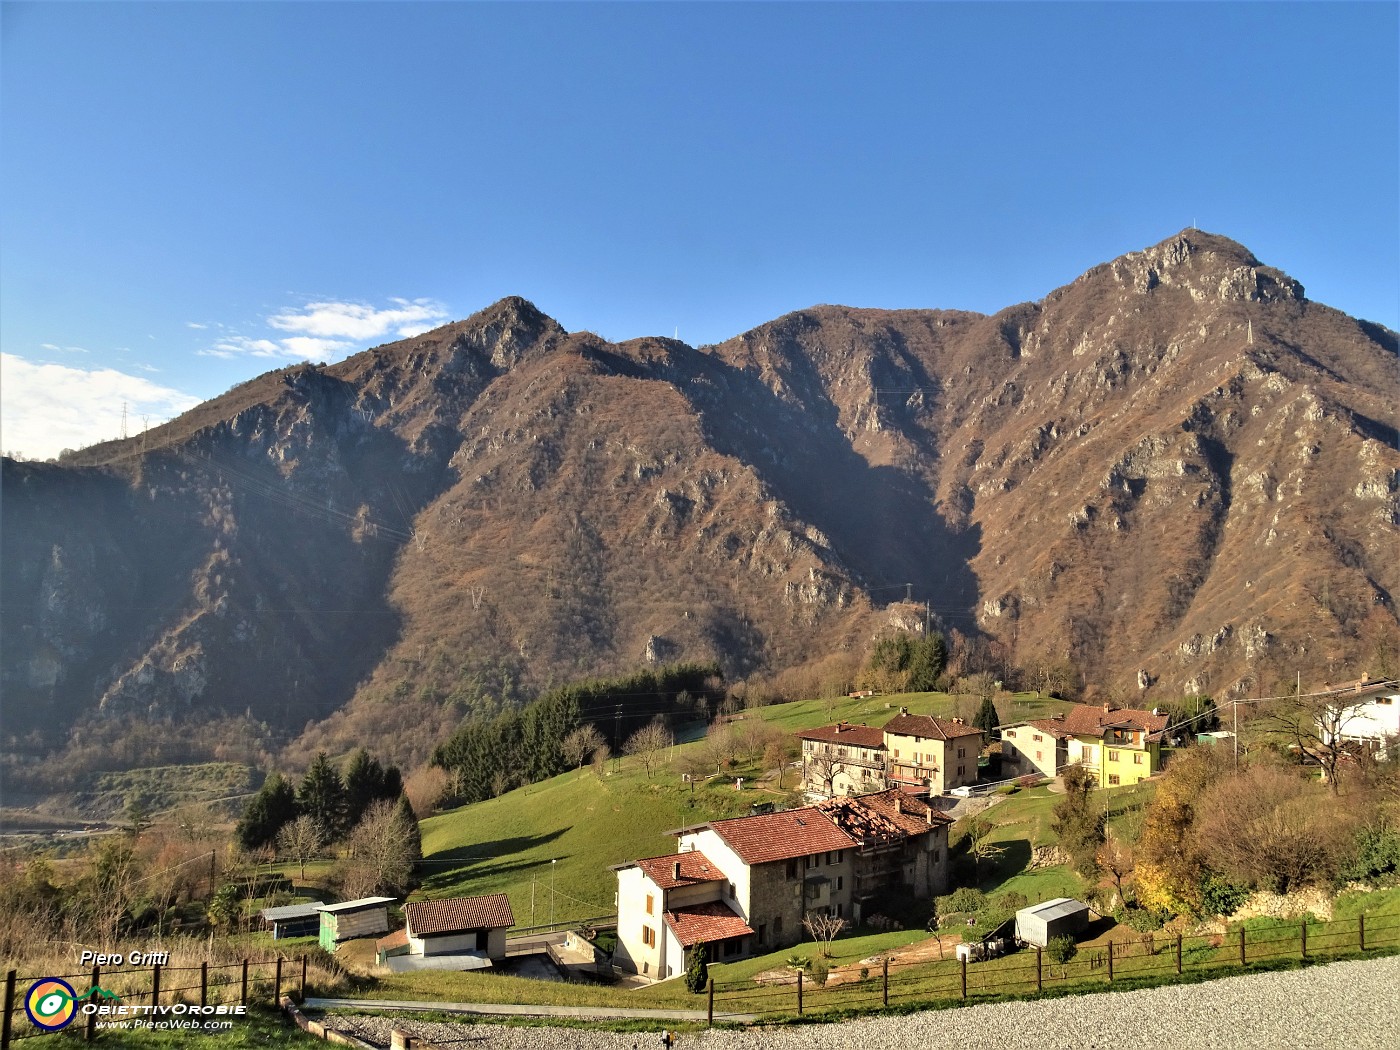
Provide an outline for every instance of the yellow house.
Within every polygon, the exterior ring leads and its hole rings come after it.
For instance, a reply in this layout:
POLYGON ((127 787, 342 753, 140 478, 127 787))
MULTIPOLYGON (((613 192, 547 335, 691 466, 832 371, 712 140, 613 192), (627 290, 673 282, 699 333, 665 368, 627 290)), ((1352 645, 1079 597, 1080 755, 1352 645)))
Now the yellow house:
MULTIPOLYGON (((1158 712, 1105 706, 1077 705, 1064 714, 1062 725, 1068 735, 1067 762, 1080 764, 1100 785, 1108 787, 1136 784, 1161 770, 1161 747, 1168 721, 1167 716, 1158 712)), ((1060 725, 1060 715, 1054 720, 1060 725)))

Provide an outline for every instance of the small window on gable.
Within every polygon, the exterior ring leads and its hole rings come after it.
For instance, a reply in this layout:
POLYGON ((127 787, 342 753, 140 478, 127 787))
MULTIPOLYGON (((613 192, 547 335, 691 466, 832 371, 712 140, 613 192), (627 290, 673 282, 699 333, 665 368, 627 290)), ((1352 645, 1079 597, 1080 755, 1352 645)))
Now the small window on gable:
POLYGON ((654 914, 654 896, 651 894, 646 894, 646 914, 650 915, 654 914))
POLYGON ((1038 733, 1034 735, 1034 742, 1042 742, 1043 738, 1042 734, 1038 733))

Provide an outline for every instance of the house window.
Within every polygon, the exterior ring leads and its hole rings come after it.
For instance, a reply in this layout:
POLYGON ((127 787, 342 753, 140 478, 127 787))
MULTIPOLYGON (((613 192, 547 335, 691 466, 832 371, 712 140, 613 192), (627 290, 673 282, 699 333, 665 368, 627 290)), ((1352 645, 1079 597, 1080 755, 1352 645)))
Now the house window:
POLYGON ((836 883, 836 890, 839 891, 843 889, 843 877, 838 876, 836 883))
POLYGON ((1042 742, 1044 737, 1040 734, 1034 734, 1034 742, 1042 742))
POLYGON ((965 774, 965 767, 961 766, 957 766, 957 774, 961 779, 965 774))
POLYGON ((836 861, 838 864, 842 862, 844 857, 844 850, 838 850, 836 854, 836 861))
POLYGON ((783 932, 783 920, 782 916, 777 916, 773 922, 774 932, 775 938, 781 936, 783 932))
POLYGON ((958 747, 958 758, 966 758, 966 749, 963 747, 958 747))
POLYGON ((1114 774, 1110 774, 1108 778, 1108 782, 1110 786, 1121 784, 1119 775, 1114 774))
POLYGON ((1379 705, 1393 705, 1394 697, 1379 697, 1374 700, 1379 705))
POLYGON ((761 944, 765 942, 766 934, 766 924, 760 924, 757 929, 757 941, 761 944))
POLYGON ((798 862, 794 859, 788 861, 786 867, 786 878, 790 880, 798 877, 798 862))
POLYGON ((826 851, 825 856, 825 863, 829 865, 832 863, 832 856, 831 851, 826 851))
POLYGON ((1108 754, 1109 762, 1117 762, 1119 759, 1119 752, 1115 750, 1110 749, 1108 754))
POLYGON ((835 913, 838 918, 842 916, 842 905, 839 903, 835 905, 835 913))
POLYGON ((1139 765, 1143 763, 1143 757, 1142 753, 1135 753, 1134 758, 1134 763, 1139 765))
POLYGON ((893 753, 893 757, 897 759, 900 757, 900 753, 899 749, 894 749, 893 753))
POLYGON ((656 947, 656 934, 654 929, 648 926, 644 926, 643 931, 643 944, 650 947, 656 947))
POLYGON ((652 894, 646 894, 646 914, 650 915, 654 914, 654 898, 652 894))
POLYGON ((1043 761, 1043 751, 1036 751, 1036 761, 1043 761))

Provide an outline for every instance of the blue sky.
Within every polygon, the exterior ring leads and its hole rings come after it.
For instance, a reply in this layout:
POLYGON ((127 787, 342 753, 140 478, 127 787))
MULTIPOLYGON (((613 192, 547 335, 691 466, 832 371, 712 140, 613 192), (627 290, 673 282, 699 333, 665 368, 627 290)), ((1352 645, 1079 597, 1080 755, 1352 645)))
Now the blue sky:
POLYGON ((305 359, 328 360, 470 313, 507 294, 523 294, 562 323, 617 339, 674 332, 698 346, 814 303, 993 310, 1041 295, 1097 263, 1156 242, 1191 224, 1235 238, 1305 284, 1309 297, 1395 328, 1400 322, 1400 22, 1397 4, 417 4, 2 4, 0 11, 0 434, 4 449, 35 457, 116 435, 124 400, 133 431, 263 371, 305 359))

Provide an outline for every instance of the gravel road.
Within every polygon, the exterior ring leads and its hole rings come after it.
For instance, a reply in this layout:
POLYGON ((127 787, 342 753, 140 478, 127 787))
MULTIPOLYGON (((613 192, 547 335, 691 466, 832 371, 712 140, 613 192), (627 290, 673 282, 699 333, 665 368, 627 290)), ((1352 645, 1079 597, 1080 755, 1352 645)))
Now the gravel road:
MULTIPOLYGON (((1141 1050, 1336 1048, 1356 1050, 1400 1047, 1400 956, 1274 973, 1245 975, 1191 985, 929 1011, 902 1017, 874 1017, 838 1024, 743 1030, 717 1030, 680 1035, 677 1050, 809 1050, 828 1047, 852 1047, 861 1050, 925 1050, 939 1046, 968 1050, 1055 1050, 1059 1048, 1103 1048, 1141 1050)), ((414 1022, 408 1015, 393 1020, 331 1014, 325 1023, 385 1047, 395 1026, 447 1050, 645 1050, 661 1046, 658 1034, 605 1032, 584 1029, 414 1022)))

